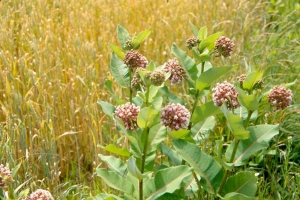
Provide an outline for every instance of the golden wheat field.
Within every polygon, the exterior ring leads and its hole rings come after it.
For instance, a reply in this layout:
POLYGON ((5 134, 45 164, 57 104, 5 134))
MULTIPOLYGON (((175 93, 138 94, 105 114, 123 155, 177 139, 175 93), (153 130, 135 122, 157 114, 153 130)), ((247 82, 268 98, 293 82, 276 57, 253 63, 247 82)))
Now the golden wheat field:
MULTIPOLYGON (((152 30, 151 34, 141 47, 140 52, 159 66, 172 57, 171 46, 173 42, 184 49, 186 39, 192 35, 189 21, 198 26, 207 26, 209 33, 224 30, 224 34, 233 39, 236 44, 235 51, 230 60, 224 61, 220 60, 218 64, 231 64, 243 61, 245 45, 255 35, 267 25, 263 14, 266 5, 263 1, 255 0, 251 1, 245 0, 136 0, 71 0, 67 1, 51 0, 10 0, 0 2, 0 77, 0 162, 7 163, 11 166, 22 163, 17 176, 18 184, 23 183, 22 187, 34 189, 39 187, 48 188, 58 197, 63 191, 66 195, 83 190, 92 193, 96 190, 101 190, 101 185, 93 174, 94 168, 100 164, 98 154, 104 152, 98 145, 104 145, 114 140, 115 130, 114 125, 104 114, 97 103, 98 99, 110 101, 110 97, 104 86, 104 81, 108 79, 113 80, 109 72, 109 63, 111 50, 109 43, 118 45, 116 30, 118 24, 124 27, 133 35, 148 28, 152 30)), ((121 98, 124 92, 116 87, 116 92, 121 98)))

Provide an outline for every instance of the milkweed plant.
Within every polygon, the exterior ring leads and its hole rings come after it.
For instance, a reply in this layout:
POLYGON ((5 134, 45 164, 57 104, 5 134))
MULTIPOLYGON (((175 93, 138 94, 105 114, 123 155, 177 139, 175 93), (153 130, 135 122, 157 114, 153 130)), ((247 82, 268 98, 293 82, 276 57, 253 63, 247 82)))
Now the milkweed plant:
POLYGON ((186 52, 173 43, 171 50, 173 55, 166 63, 157 63, 146 56, 139 53, 138 49, 151 33, 150 29, 143 31, 135 36, 131 36, 125 28, 117 26, 117 35, 121 48, 117 45, 110 44, 112 50, 110 62, 110 71, 115 83, 124 90, 127 95, 121 99, 114 91, 112 79, 104 82, 113 100, 112 104, 98 99, 104 113, 112 119, 116 127, 115 135, 127 139, 115 141, 122 141, 123 149, 116 142, 103 147, 107 155, 98 154, 104 166, 95 168, 96 174, 110 187, 113 194, 103 193, 90 197, 95 200, 102 199, 148 199, 211 199, 256 199, 258 176, 260 172, 248 167, 250 160, 258 153, 268 148, 270 141, 279 134, 279 124, 266 124, 262 115, 284 109, 291 104, 292 92, 287 88, 290 84, 275 86, 271 89, 264 88, 263 73, 247 65, 244 73, 235 78, 229 77, 230 72, 239 71, 237 66, 212 66, 211 59, 228 59, 234 51, 235 43, 221 32, 208 35, 207 27, 198 28, 191 23, 193 35, 186 40, 186 52), (173 88, 177 85, 183 86, 187 94, 176 94, 173 88))

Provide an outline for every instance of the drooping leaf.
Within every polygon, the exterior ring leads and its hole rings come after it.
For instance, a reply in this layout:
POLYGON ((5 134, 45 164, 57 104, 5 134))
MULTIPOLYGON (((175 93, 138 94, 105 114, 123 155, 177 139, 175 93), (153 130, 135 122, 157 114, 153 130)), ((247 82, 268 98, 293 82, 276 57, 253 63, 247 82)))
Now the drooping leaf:
POLYGON ((113 118, 113 114, 115 110, 115 107, 109 103, 106 102, 101 100, 98 100, 97 103, 101 105, 103 112, 112 118, 113 118))
MULTIPOLYGON (((250 132, 250 136, 249 138, 245 140, 241 140, 238 146, 236 154, 233 162, 235 166, 240 166, 245 164, 251 156, 260 150, 267 148, 269 144, 269 142, 275 135, 279 134, 279 125, 272 125, 264 124, 266 125, 262 125, 252 126, 247 128, 250 132)), ((228 148, 225 154, 227 160, 229 160, 231 156, 234 147, 235 141, 235 139, 230 146, 228 148)))
POLYGON ((250 91, 254 88, 253 87, 257 82, 262 80, 263 73, 259 71, 254 71, 256 72, 253 72, 247 75, 247 76, 243 82, 243 88, 246 90, 250 91))
POLYGON ((124 59, 125 55, 119 47, 115 45, 111 44, 109 44, 113 51, 120 59, 124 59))
POLYGON ((236 192, 234 193, 239 193, 247 196, 254 197, 256 193, 257 189, 257 178, 254 174, 253 172, 245 171, 241 171, 243 172, 239 172, 233 176, 228 178, 226 182, 223 190, 222 195, 223 196, 229 193, 236 192))
POLYGON ((211 116, 219 113, 220 111, 219 107, 214 105, 214 102, 212 101, 206 103, 201 105, 202 106, 197 106, 191 118, 191 122, 195 124, 211 116))
POLYGON ((226 163, 223 159, 222 157, 223 153, 223 149, 222 151, 223 145, 223 140, 217 140, 216 143, 215 147, 216 145, 215 153, 217 154, 217 158, 218 162, 222 165, 224 169, 231 171, 233 168, 233 164, 231 163, 226 163))
POLYGON ((196 144, 198 144, 204 139, 209 136, 211 130, 214 128, 215 124, 215 120, 214 116, 210 116, 194 125, 191 130, 191 135, 196 142, 196 144))
POLYGON ((126 174, 127 169, 127 165, 123 163, 124 162, 120 159, 113 156, 105 156, 101 154, 98 154, 98 156, 99 156, 101 160, 105 162, 109 168, 111 170, 115 172, 119 175, 124 177, 126 174))
POLYGON ((110 67, 111 73, 112 75, 120 86, 124 88, 125 88, 129 87, 130 83, 130 77, 129 72, 130 74, 129 68, 113 53, 111 54, 110 67))
POLYGON ((103 148, 105 150, 118 155, 126 157, 130 157, 130 153, 125 147, 121 148, 118 147, 113 144, 109 144, 109 145, 103 148))
POLYGON ((144 182, 144 199, 151 200, 157 199, 159 197, 166 193, 172 193, 176 190, 180 188, 182 181, 186 176, 190 175, 191 171, 190 167, 186 166, 175 166, 177 167, 172 167, 165 169, 163 169, 157 172, 154 177, 149 179, 144 182))
POLYGON ((150 35, 151 31, 152 30, 148 29, 147 30, 140 32, 137 37, 133 39, 133 47, 134 49, 138 49, 141 43, 150 35))
POLYGON ((249 197, 245 195, 238 193, 236 193, 232 192, 234 193, 230 193, 226 195, 225 194, 224 200, 257 200, 257 198, 255 197, 249 197))
POLYGON ((161 144, 161 149, 163 154, 167 156, 169 161, 172 166, 176 166, 182 164, 182 160, 178 153, 169 147, 163 144, 161 144))
POLYGON ((216 40, 221 36, 223 35, 223 32, 218 32, 216 33, 211 35, 206 38, 200 42, 199 47, 199 51, 202 53, 206 48, 210 51, 214 48, 216 40))
POLYGON ((157 112, 154 108, 150 107, 145 107, 141 109, 138 115, 137 119, 137 123, 140 128, 145 128, 149 126, 153 123, 153 119, 158 115, 158 110, 157 112))
POLYGON ((198 28, 190 21, 188 22, 190 23, 194 36, 197 37, 198 33, 198 28))
POLYGON ((200 183, 205 190, 211 193, 215 194, 220 186, 222 180, 224 175, 224 171, 223 169, 217 161, 211 156, 202 151, 201 150, 198 146, 185 141, 180 139, 173 141, 173 144, 175 148, 181 157, 186 161, 201 178, 200 183))
POLYGON ((244 140, 249 138, 249 131, 245 129, 242 118, 237 115, 234 114, 228 111, 226 104, 223 104, 221 108, 227 120, 227 125, 228 127, 231 131, 234 136, 237 140, 244 140))
POLYGON ((150 128, 148 139, 147 149, 147 153, 149 153, 156 150, 158 145, 165 140, 167 132, 167 128, 165 126, 161 126, 161 124, 159 123, 150 128))
POLYGON ((236 67, 234 66, 227 66, 229 67, 225 67, 211 68, 206 71, 199 76, 196 82, 196 88, 200 91, 204 90, 207 87, 213 82, 220 78, 222 76, 228 73, 236 67))
POLYGON ((117 28, 117 33, 118 39, 124 51, 126 48, 125 49, 126 40, 127 42, 130 38, 130 36, 127 30, 121 26, 119 24, 117 28))
POLYGON ((133 184, 129 182, 123 177, 119 175, 115 172, 112 172, 102 168, 97 168, 96 171, 97 176, 98 176, 109 186, 119 191, 124 192, 133 198, 135 197, 131 195, 134 193, 134 188, 133 184))
POLYGON ((136 164, 136 161, 134 157, 130 157, 128 161, 128 166, 127 164, 128 170, 128 171, 131 175, 135 177, 139 180, 141 180, 146 177, 148 176, 142 174, 138 168, 136 164))
POLYGON ((207 27, 205 26, 203 27, 201 27, 198 33, 198 39, 201 41, 207 38, 207 27))
POLYGON ((180 62, 187 73, 190 79, 194 82, 197 78, 197 74, 198 72, 196 66, 196 62, 183 51, 178 47, 174 44, 172 46, 172 52, 180 62))
POLYGON ((238 87, 236 87, 236 91, 237 91, 239 95, 238 96, 238 100, 241 105, 247 108, 247 110, 252 111, 257 110, 259 105, 258 101, 255 95, 247 95, 244 90, 243 90, 238 87))

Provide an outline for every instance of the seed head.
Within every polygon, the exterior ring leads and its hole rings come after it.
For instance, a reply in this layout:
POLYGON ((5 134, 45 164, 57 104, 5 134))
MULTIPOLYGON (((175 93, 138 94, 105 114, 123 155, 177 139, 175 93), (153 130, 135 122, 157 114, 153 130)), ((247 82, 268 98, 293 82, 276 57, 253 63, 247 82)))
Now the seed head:
POLYGON ((12 174, 10 170, 2 164, 0 166, 0 188, 6 186, 13 181, 12 174))
POLYGON ((167 74, 170 70, 171 74, 169 78, 169 79, 173 84, 181 82, 186 74, 186 73, 182 67, 179 62, 176 58, 175 58, 167 61, 164 65, 164 70, 167 74))
POLYGON ((190 49, 191 49, 196 46, 198 46, 196 45, 200 42, 199 41, 195 36, 191 36, 191 37, 187 39, 186 44, 186 46, 190 49))
POLYGON ((121 105, 116 108, 115 112, 115 116, 119 118, 124 123, 126 131, 127 130, 134 130, 138 128, 137 121, 137 117, 140 110, 141 109, 137 106, 128 102, 125 104, 121 105))
POLYGON ((227 104, 227 108, 230 109, 236 108, 240 105, 238 101, 238 94, 234 87, 234 85, 225 81, 222 83, 217 83, 217 85, 216 87, 212 89, 213 93, 212 95, 214 103, 217 106, 221 106, 224 100, 227 104))
POLYGON ((123 61, 127 66, 133 70, 139 67, 143 68, 147 68, 146 67, 148 63, 147 59, 144 56, 133 50, 129 50, 131 51, 126 52, 126 54, 123 60, 123 61))
POLYGON ((234 45, 235 46, 234 42, 232 41, 228 38, 224 36, 222 36, 216 41, 215 45, 215 49, 216 49, 218 53, 217 56, 221 56, 221 55, 225 57, 231 56, 230 55, 233 50, 234 45))
POLYGON ((292 98, 292 93, 290 89, 286 89, 285 87, 281 86, 276 86, 272 88, 269 95, 268 96, 268 101, 269 101, 271 106, 274 107, 275 107, 276 110, 282 110, 284 109, 291 104, 292 98))
POLYGON ((162 109, 161 120, 162 125, 163 125, 170 128, 172 130, 178 130, 188 126, 190 118, 190 113, 185 107, 178 103, 176 104, 173 103, 166 106, 166 107, 162 109))
POLYGON ((29 195, 31 196, 26 197, 26 200, 54 200, 54 199, 49 191, 41 189, 39 189, 37 190, 31 194, 29 195))
POLYGON ((165 73, 162 71, 153 71, 155 72, 151 73, 150 78, 151 83, 155 86, 160 86, 165 80, 165 73))

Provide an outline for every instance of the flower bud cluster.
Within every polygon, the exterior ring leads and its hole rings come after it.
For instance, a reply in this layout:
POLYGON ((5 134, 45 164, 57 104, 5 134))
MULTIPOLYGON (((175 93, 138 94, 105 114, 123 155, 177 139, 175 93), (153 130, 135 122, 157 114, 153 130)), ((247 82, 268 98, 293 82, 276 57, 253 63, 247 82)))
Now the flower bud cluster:
POLYGON ((0 166, 0 187, 2 187, 6 186, 13 181, 12 174, 10 170, 2 164, 0 166))
POLYGON ((216 49, 218 53, 217 56, 221 56, 221 55, 225 57, 226 57, 230 56, 231 52, 232 52, 235 45, 233 41, 232 41, 228 38, 224 36, 222 36, 216 41, 215 45, 215 49, 216 49))
POLYGON ((190 49, 191 49, 196 46, 197 46, 197 45, 199 42, 200 41, 196 38, 198 37, 192 36, 191 37, 187 39, 186 44, 186 46, 190 49))
POLYGON ((124 123, 126 131, 127 130, 134 130, 138 128, 137 121, 137 117, 140 110, 141 109, 137 106, 128 102, 125 104, 121 105, 116 108, 115 112, 115 116, 119 118, 124 123))
POLYGON ((217 106, 221 106, 224 100, 227 104, 227 108, 229 109, 233 109, 236 108, 240 105, 238 101, 238 94, 234 87, 234 85, 225 81, 222 83, 217 83, 217 85, 216 87, 212 89, 213 93, 212 95, 214 104, 217 106))
POLYGON ((130 39, 126 41, 124 45, 124 49, 127 50, 132 50, 133 48, 133 43, 131 39, 130 39))
POLYGON ((166 107, 162 109, 161 120, 162 125, 169 127, 172 130, 178 130, 187 127, 189 123, 190 117, 191 116, 190 113, 185 107, 178 103, 176 104, 173 103, 166 106, 166 107))
POLYGON ((123 60, 123 61, 127 66, 133 70, 139 67, 143 68, 147 68, 146 67, 148 63, 147 58, 142 55, 136 51, 132 50, 126 52, 126 54, 123 60))
POLYGON ((268 101, 269 101, 271 106, 277 108, 275 109, 280 110, 284 109, 291 104, 292 98, 292 93, 290 89, 286 89, 285 87, 281 86, 276 86, 272 88, 269 95, 268 96, 268 101))
POLYGON ((151 73, 150 78, 151 83, 155 86, 159 86, 162 85, 162 84, 165 80, 165 73, 162 71, 153 71, 155 72, 151 73))
POLYGON ((140 76, 138 72, 141 71, 145 71, 145 69, 143 68, 139 68, 141 67, 137 68, 132 79, 131 84, 132 89, 137 90, 141 89, 140 88, 141 83, 142 85, 142 81, 140 76))
POLYGON ((49 191, 41 189, 39 189, 37 190, 31 194, 29 195, 31 196, 26 197, 26 199, 24 200, 54 200, 54 199, 49 191))
POLYGON ((243 74, 239 76, 238 75, 237 80, 240 84, 241 88, 243 88, 243 83, 247 76, 247 74, 243 74))
POLYGON ((171 83, 175 84, 181 82, 184 78, 185 75, 186 77, 186 73, 182 67, 179 62, 176 58, 175 58, 167 61, 164 65, 164 70, 166 73, 171 72, 169 79, 171 82, 171 83))

